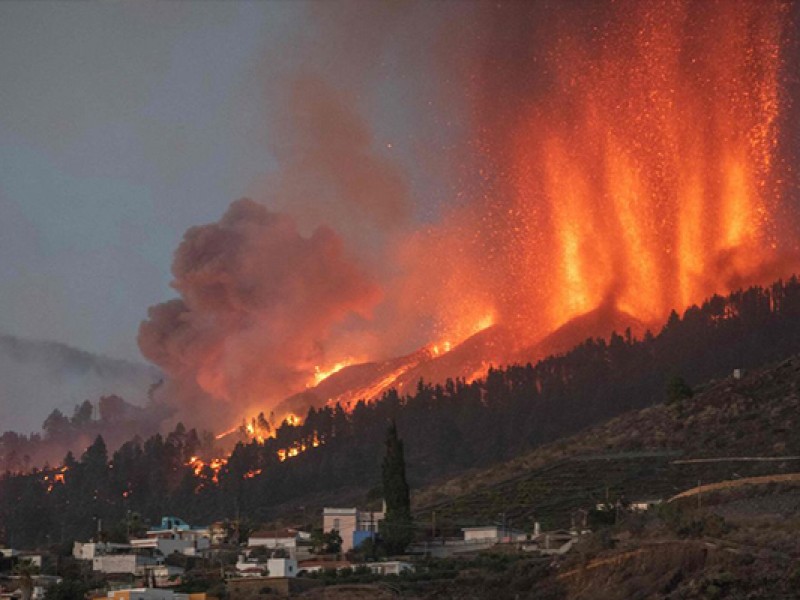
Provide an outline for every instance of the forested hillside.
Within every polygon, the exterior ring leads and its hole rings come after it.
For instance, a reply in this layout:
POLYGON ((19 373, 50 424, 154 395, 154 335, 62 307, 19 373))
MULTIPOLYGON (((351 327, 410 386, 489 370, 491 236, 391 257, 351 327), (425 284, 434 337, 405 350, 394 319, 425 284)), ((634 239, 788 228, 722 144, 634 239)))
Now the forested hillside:
POLYGON ((289 507, 309 509, 322 502, 350 502, 368 495, 379 498, 381 448, 388 420, 395 419, 406 448, 411 488, 443 479, 463 471, 508 460, 532 448, 633 409, 664 401, 667 381, 679 374, 691 385, 730 374, 733 368, 749 368, 782 359, 800 350, 800 283, 796 278, 764 288, 755 287, 723 297, 717 296, 679 316, 673 313, 660 333, 637 340, 628 335, 614 335, 609 341, 590 339, 564 355, 551 357, 537 363, 492 369, 485 379, 469 383, 458 380, 434 387, 421 382, 413 394, 403 397, 391 391, 372 404, 360 402, 350 414, 340 407, 310 410, 302 425, 282 424, 275 438, 238 445, 218 473, 191 460, 197 454, 209 459, 214 440, 181 427, 166 437, 130 440, 110 457, 100 438, 77 460, 68 456, 61 470, 3 477, 0 481, 0 519, 6 544, 32 546, 91 536, 98 517, 110 531, 131 513, 148 522, 170 512, 197 523, 238 516, 257 521, 268 520, 289 507))

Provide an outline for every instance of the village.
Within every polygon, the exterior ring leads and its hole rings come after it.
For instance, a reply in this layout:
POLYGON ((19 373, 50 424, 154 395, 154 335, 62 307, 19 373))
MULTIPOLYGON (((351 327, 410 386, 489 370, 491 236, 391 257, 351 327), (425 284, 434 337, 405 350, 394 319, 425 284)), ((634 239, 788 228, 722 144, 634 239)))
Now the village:
MULTIPOLYGON (((149 527, 144 537, 130 538, 127 543, 105 541, 102 530, 91 540, 73 542, 71 557, 0 547, 0 598, 11 600, 43 600, 50 589, 63 583, 62 577, 51 574, 57 570, 63 572, 67 563, 83 574, 90 572, 97 585, 86 598, 117 600, 204 600, 220 597, 236 600, 255 598, 286 597, 338 580, 346 581, 350 575, 368 575, 368 581, 387 583, 419 572, 423 560, 431 558, 469 558, 484 552, 514 552, 544 559, 566 555, 582 537, 591 533, 587 525, 588 509, 575 510, 570 528, 545 531, 536 522, 532 531, 514 529, 502 522, 462 528, 462 535, 457 537, 431 536, 411 543, 404 554, 376 559, 370 555, 385 517, 385 503, 381 511, 360 510, 354 507, 325 507, 320 515, 322 527, 311 532, 292 528, 254 530, 238 543, 239 533, 230 522, 216 522, 206 526, 192 525, 175 516, 164 516, 159 524, 149 527), (213 582, 211 586, 196 585, 200 580, 213 582)), ((634 513, 652 510, 660 500, 599 505, 590 509, 600 513, 634 513)))

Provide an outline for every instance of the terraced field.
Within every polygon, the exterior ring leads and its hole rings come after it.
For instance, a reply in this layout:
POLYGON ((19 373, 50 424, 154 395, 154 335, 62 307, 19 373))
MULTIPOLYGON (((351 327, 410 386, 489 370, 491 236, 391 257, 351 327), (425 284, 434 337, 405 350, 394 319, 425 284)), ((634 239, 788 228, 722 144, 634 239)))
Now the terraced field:
POLYGON ((546 528, 570 527, 573 513, 578 509, 589 509, 608 498, 613 501, 620 497, 630 501, 649 499, 666 499, 697 485, 741 478, 796 472, 798 461, 746 461, 694 462, 676 461, 679 451, 658 453, 644 452, 583 456, 561 461, 522 474, 488 487, 444 501, 420 507, 416 512, 417 522, 430 522, 436 511, 437 530, 446 535, 458 535, 460 527, 500 522, 504 518, 508 526, 529 531, 537 520, 546 528))
POLYGON ((546 528, 569 527, 573 513, 579 509, 590 509, 607 498, 628 500, 667 499, 698 485, 752 477, 800 472, 800 381, 800 357, 795 357, 737 379, 729 378, 708 383, 692 398, 631 412, 488 469, 464 475, 420 491, 414 500, 418 526, 430 528, 435 510, 437 532, 457 536, 461 527, 504 522, 514 528, 530 530, 536 520, 546 528))

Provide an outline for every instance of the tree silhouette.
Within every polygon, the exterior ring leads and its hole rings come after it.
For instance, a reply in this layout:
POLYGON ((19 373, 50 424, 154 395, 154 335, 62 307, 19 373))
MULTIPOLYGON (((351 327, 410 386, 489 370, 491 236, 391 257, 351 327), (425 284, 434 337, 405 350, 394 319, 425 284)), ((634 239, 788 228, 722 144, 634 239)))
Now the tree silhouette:
POLYGON ((390 553, 402 553, 413 538, 413 524, 411 515, 409 487, 407 483, 403 443, 398 436, 396 424, 392 419, 386 437, 386 452, 383 460, 382 473, 383 488, 386 505, 386 512, 384 520, 381 524, 381 535, 390 553))

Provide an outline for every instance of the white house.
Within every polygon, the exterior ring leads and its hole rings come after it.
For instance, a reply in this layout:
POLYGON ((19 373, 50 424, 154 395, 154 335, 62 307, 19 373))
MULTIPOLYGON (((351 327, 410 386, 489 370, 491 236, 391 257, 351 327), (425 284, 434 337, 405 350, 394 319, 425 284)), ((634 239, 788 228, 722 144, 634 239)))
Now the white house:
POLYGON ((270 558, 267 563, 268 577, 296 577, 298 572, 298 564, 296 560, 287 558, 270 558))
POLYGON ((140 554, 108 554, 104 555, 96 555, 92 560, 92 567, 93 571, 109 574, 124 574, 143 575, 145 571, 146 567, 159 565, 159 561, 155 558, 140 554))
POLYGON ((360 563, 351 563, 347 561, 313 560, 302 561, 299 565, 299 569, 307 574, 321 572, 327 570, 335 570, 338 572, 344 569, 350 569, 367 568, 373 573, 380 575, 399 575, 404 572, 414 570, 413 564, 401 561, 391 561, 360 563))
POLYGON ((496 543, 524 541, 528 537, 526 533, 522 531, 514 530, 495 525, 462 528, 465 542, 472 542, 479 543, 492 541, 496 543))
POLYGON ((193 556, 198 555, 210 547, 211 533, 208 527, 192 527, 177 517, 164 517, 160 526, 148 530, 145 538, 130 540, 131 547, 142 549, 146 548, 159 550, 165 556, 177 553, 193 556))
POLYGON ((291 559, 302 560, 311 556, 312 552, 311 533, 291 529, 282 529, 269 531, 263 530, 252 533, 248 541, 248 550, 251 551, 256 548, 265 548, 271 550, 285 550, 291 559))
POLYGON ((356 565, 356 567, 366 566, 372 573, 380 575, 399 575, 404 572, 411 571, 414 569, 412 564, 402 561, 385 561, 381 562, 365 563, 356 565))
POLYGON ((249 548, 260 547, 264 547, 270 549, 295 549, 300 541, 305 541, 310 539, 310 534, 292 529, 269 530, 264 530, 258 531, 251 534, 248 541, 249 548))
POLYGON ((261 577, 267 568, 267 564, 266 563, 253 558, 249 558, 242 554, 238 558, 235 568, 238 576, 243 577, 261 577))
POLYGON ((296 558, 274 557, 268 558, 266 562, 261 561, 252 557, 248 558, 243 554, 239 556, 235 566, 238 576, 243 577, 261 577, 266 570, 268 577, 296 577, 298 572, 298 562, 296 558))
POLYGON ((127 544, 100 542, 90 542, 84 543, 75 541, 73 545, 73 557, 79 560, 91 560, 98 556, 109 554, 115 554, 126 553, 131 550, 131 546, 127 544))
POLYGON ((338 572, 344 569, 353 567, 354 565, 348 561, 310 559, 299 562, 298 566, 299 570, 307 574, 322 572, 328 570, 334 570, 338 572))
POLYGON ((655 508, 662 503, 662 499, 641 499, 643 500, 632 501, 629 505, 629 510, 636 512, 643 512, 655 509, 655 508))

